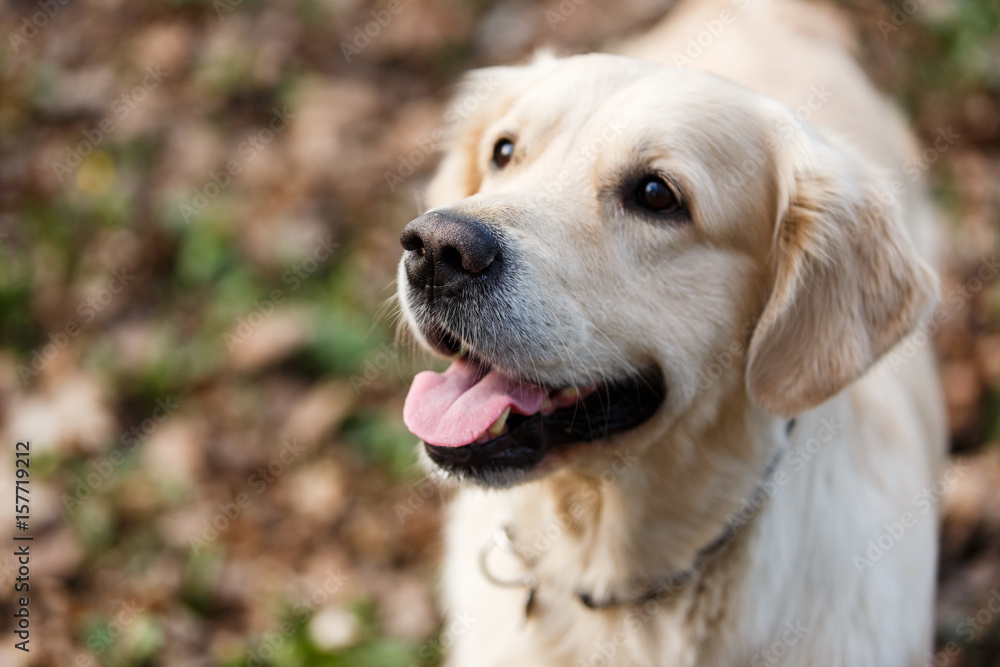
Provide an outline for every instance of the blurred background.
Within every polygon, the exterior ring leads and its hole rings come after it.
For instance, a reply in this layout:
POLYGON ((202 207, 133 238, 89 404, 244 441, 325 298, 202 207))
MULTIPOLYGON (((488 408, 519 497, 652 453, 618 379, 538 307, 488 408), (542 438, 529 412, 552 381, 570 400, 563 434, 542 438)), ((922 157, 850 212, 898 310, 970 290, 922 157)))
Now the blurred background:
MULTIPOLYGON (((438 664, 447 643, 433 599, 442 498, 414 466, 414 441, 401 424, 402 399, 414 370, 427 364, 394 342, 393 318, 385 315, 402 226, 421 211, 420 191, 435 163, 445 102, 458 76, 471 67, 515 61, 548 44, 565 53, 583 52, 640 31, 669 10, 670 0, 471 0, 146 0, 3 0, 0 4, 0 432, 4 454, 0 459, 0 664, 71 667, 140 665, 405 667, 438 664), (13 516, 14 442, 31 439, 31 654, 13 650, 13 516)), ((928 172, 949 231, 943 325, 937 333, 959 480, 941 488, 945 510, 938 610, 938 652, 927 665, 1000 666, 1000 616, 988 608, 1000 595, 1000 292, 995 261, 1000 193, 1000 7, 997 1, 841 0, 859 33, 858 55, 871 77, 909 114, 921 147, 913 168, 928 172)))

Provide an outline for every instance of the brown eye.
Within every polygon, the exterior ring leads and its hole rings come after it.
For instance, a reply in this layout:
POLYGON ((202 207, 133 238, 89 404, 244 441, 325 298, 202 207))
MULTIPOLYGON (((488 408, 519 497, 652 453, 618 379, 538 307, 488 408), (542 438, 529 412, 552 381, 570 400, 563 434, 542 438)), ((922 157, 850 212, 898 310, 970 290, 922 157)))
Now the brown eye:
POLYGON ((635 200, 638 205, 650 211, 660 213, 672 212, 681 206, 673 189, 658 176, 648 176, 641 180, 635 192, 635 200))
POLYGON ((510 161, 514 151, 514 143, 509 139, 504 138, 497 141, 493 150, 493 163, 497 169, 501 169, 507 165, 510 161))

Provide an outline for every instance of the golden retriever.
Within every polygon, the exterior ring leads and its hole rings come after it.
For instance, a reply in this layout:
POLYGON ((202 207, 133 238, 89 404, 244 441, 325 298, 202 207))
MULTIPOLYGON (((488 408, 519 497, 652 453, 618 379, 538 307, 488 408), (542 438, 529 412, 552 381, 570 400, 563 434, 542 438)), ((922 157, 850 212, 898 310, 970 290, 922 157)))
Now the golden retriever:
POLYGON ((525 66, 487 68, 470 74, 447 151, 428 192, 432 210, 406 225, 398 277, 401 311, 422 345, 455 360, 445 373, 419 373, 405 402, 404 422, 423 443, 424 461, 458 489, 449 510, 443 583, 450 665, 466 667, 716 666, 909 667, 926 664, 931 647, 937 532, 934 488, 946 443, 943 407, 932 352, 919 329, 937 299, 934 213, 922 184, 903 175, 902 166, 916 150, 901 121, 850 58, 842 24, 830 9, 779 0, 689 1, 646 36, 619 47, 617 55, 541 56, 525 66))

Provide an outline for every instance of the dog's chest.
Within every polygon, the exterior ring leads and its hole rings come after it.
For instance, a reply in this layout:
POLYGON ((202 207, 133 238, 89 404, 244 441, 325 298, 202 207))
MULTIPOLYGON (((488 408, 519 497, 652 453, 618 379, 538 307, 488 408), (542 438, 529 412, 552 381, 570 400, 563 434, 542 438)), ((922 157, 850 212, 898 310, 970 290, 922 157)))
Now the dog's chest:
MULTIPOLYGON (((481 568, 482 536, 489 531, 490 520, 500 522, 501 514, 493 515, 487 503, 476 503, 471 509, 455 508, 449 527, 449 547, 445 571, 446 604, 451 617, 465 619, 463 626, 446 631, 454 639, 449 666, 497 667, 506 665, 560 667, 620 666, 649 667, 667 664, 678 667, 693 667, 700 663, 703 648, 713 633, 718 641, 720 608, 707 608, 713 596, 706 596, 704 586, 678 587, 641 603, 596 610, 587 608, 573 592, 541 575, 529 608, 529 587, 502 587, 488 581, 481 568)), ((490 571, 496 578, 514 581, 524 570, 524 564, 498 550, 489 555, 490 571)))
POLYGON ((571 667, 610 666, 651 667, 666 664, 678 667, 694 667, 699 664, 700 645, 710 628, 700 621, 692 622, 680 605, 657 601, 620 609, 594 611, 586 608, 576 599, 558 592, 547 592, 541 589, 536 593, 531 614, 526 617, 524 613, 525 591, 496 589, 490 592, 481 589, 476 596, 464 598, 475 610, 471 615, 479 620, 456 645, 450 665, 457 666, 471 665, 492 666, 534 665, 550 667, 571 667))

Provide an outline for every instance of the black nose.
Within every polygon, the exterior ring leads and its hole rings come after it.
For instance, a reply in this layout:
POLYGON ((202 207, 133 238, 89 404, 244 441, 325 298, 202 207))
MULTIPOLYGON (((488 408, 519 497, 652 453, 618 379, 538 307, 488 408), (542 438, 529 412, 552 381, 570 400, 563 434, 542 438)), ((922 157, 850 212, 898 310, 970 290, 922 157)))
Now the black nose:
POLYGON ((405 226, 400 238, 402 246, 407 252, 404 261, 404 265, 408 279, 413 287, 425 289, 443 288, 447 291, 456 291, 469 281, 485 272, 493 265, 500 248, 496 234, 483 223, 448 212, 434 211, 417 218, 405 226))

